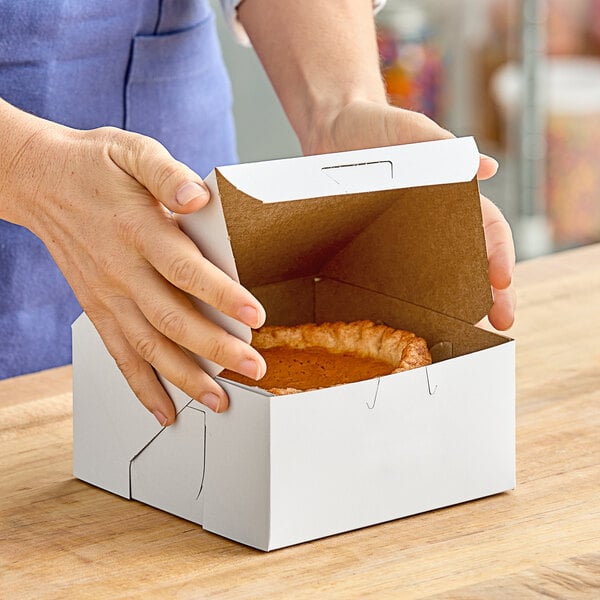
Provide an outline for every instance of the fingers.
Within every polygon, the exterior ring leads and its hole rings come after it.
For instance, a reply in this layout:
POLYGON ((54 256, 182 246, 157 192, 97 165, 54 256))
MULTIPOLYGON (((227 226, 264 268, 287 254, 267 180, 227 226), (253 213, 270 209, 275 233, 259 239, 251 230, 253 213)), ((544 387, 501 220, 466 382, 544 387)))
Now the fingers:
POLYGON ((132 300, 122 298, 115 301, 112 307, 121 316, 118 320, 130 348, 147 363, 151 365, 167 379, 191 398, 200 402, 215 412, 221 412, 227 409, 229 402, 226 393, 214 380, 203 371, 188 353, 153 327, 132 300))
POLYGON ((502 331, 509 329, 514 322, 514 317, 516 306, 516 295, 512 286, 502 290, 493 289, 493 294, 494 302, 488 316, 488 318, 493 327, 502 331))
POLYGON ((170 398, 158 379, 150 364, 141 358, 128 342, 117 322, 108 312, 100 316, 95 311, 88 311, 89 315, 102 338, 106 346, 134 393, 141 402, 155 417, 163 427, 172 424, 175 419, 175 408, 170 398))
POLYGON ((505 289, 511 284, 515 261, 515 252, 511 229, 508 223, 497 206, 486 197, 481 194, 481 203, 483 222, 489 266, 490 282, 495 289, 505 289))
POLYGON ((163 227, 163 232, 159 239, 149 232, 157 230, 151 219, 147 219, 144 229, 137 230, 138 239, 136 243, 142 254, 159 273, 174 286, 198 298, 227 315, 240 321, 252 328, 257 328, 263 325, 266 317, 265 309, 251 293, 206 259, 202 255, 194 243, 176 227, 163 227))
POLYGON ((508 223, 496 205, 482 195, 481 202, 484 229, 488 259, 488 266, 490 282, 493 289, 494 302, 489 314, 490 323, 497 329, 506 330, 513 324, 516 304, 516 295, 512 286, 512 278, 515 262, 515 252, 511 229, 508 223))
MULTIPOLYGON (((228 408, 228 397, 219 385, 202 370, 183 348, 253 379, 260 379, 266 373, 266 364, 263 358, 254 348, 228 333, 198 313, 182 293, 168 285, 148 266, 143 296, 134 294, 132 298, 111 298, 109 307, 118 322, 129 347, 143 363, 150 364, 171 382, 192 398, 204 404, 217 413, 228 408)), ((132 370, 125 368, 124 373, 128 376, 132 370)))
POLYGON ((210 197, 209 190, 199 176, 187 166, 173 158, 163 145, 154 139, 137 134, 118 132, 113 133, 116 143, 109 143, 108 147, 109 155, 113 162, 141 184, 159 201, 171 211, 179 213, 187 213, 195 211, 205 206, 210 197))
MULTIPOLYGON (((148 267, 148 272, 144 274, 145 285, 141 293, 135 285, 131 290, 132 298, 152 327, 170 340, 196 354, 253 379, 260 379, 266 373, 266 364, 262 356, 252 347, 236 337, 228 333, 198 312, 183 293, 168 285, 154 272, 148 267)), ((141 336, 149 337, 146 331, 142 331, 141 336)), ((120 318, 123 327, 127 327, 124 320, 120 318)), ((152 361, 154 357, 145 352, 152 361)), ((120 314, 117 309, 116 314, 120 314)))

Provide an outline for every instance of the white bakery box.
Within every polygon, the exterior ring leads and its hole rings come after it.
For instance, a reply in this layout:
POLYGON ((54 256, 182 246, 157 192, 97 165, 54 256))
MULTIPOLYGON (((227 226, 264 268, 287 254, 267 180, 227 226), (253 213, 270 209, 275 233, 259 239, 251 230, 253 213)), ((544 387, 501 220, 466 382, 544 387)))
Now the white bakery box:
MULTIPOLYGON (((491 296, 476 173, 480 157, 472 137, 216 168, 207 179, 213 196, 207 208, 180 219, 181 227, 195 240, 204 255, 251 290, 265 305, 270 325, 367 319, 416 332, 427 340, 435 362, 429 366, 365 381, 284 396, 220 379, 230 398, 230 410, 217 415, 165 382, 179 414, 174 425, 164 429, 138 402, 85 314, 74 323, 74 476, 125 498, 137 500, 201 525, 204 529, 263 550, 271 550, 509 490, 515 486, 515 436, 514 341, 473 326, 489 311, 491 296)), ((250 340, 250 330, 199 303, 199 308, 240 337, 250 340)), ((221 369, 204 361, 204 366, 215 376, 221 369)))

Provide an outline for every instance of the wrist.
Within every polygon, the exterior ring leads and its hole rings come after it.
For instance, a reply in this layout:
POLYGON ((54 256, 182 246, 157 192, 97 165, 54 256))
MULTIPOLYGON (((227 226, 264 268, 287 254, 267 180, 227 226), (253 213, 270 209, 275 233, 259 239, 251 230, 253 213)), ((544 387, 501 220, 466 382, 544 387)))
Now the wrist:
POLYGON ((453 134, 440 126, 422 113, 396 107, 385 102, 362 99, 357 99, 343 106, 340 110, 329 116, 329 120, 314 128, 314 133, 303 148, 305 154, 316 154, 428 141, 451 138, 453 134))
POLYGON ((333 2, 282 0, 274 4, 271 0, 243 0, 238 9, 238 15, 271 81, 305 154, 330 151, 339 147, 334 138, 338 116, 347 112, 346 108, 357 102, 365 102, 379 105, 386 104, 385 88, 381 77, 371 0, 340 0, 333 2))
POLYGON ((20 110, 0 100, 0 163, 2 167, 0 171, 0 218, 26 227, 35 233, 44 219, 45 198, 51 191, 51 181, 58 181, 66 163, 64 147, 71 130, 66 127, 45 120, 20 110))

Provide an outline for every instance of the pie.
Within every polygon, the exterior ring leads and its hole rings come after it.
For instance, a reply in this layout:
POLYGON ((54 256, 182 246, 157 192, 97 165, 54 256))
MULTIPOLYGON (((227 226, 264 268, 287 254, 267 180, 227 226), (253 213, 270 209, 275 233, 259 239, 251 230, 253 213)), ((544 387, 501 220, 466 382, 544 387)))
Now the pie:
MULTIPOLYGON (((374 378, 431 364, 431 358, 425 340, 408 331, 394 329, 385 325, 365 320, 347 323, 341 322, 290 326, 265 326, 253 332, 252 346, 260 352, 267 364, 267 373, 259 382, 260 387, 276 395, 289 394, 374 378)), ((226 370, 221 373, 221 377, 255 387, 255 381, 232 371, 226 370)))

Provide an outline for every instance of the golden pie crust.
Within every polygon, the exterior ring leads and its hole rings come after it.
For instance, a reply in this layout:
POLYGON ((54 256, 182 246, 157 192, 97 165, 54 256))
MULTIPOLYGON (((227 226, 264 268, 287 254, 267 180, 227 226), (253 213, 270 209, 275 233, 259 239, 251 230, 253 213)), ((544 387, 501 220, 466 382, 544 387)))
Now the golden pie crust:
MULTIPOLYGON (((276 395, 289 394, 357 381, 399 372, 431 364, 431 358, 425 340, 408 331, 399 330, 366 320, 347 323, 341 322, 290 326, 265 326, 253 332, 252 345, 264 356, 267 363, 267 374, 259 381, 260 387, 276 395)), ((254 381, 231 371, 223 371, 222 377, 250 385, 257 385, 254 381)))

